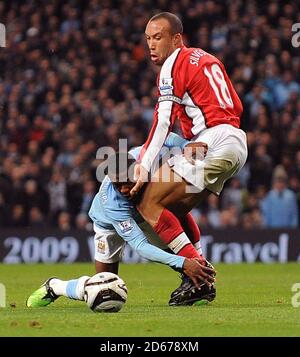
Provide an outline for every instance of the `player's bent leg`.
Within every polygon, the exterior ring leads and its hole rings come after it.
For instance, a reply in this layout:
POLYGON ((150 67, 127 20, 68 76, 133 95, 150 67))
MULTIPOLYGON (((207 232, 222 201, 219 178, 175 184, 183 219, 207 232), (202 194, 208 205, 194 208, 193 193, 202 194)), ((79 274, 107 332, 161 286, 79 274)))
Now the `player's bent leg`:
POLYGON ((164 164, 155 174, 152 181, 147 185, 142 199, 137 207, 143 217, 151 226, 165 244, 176 254, 190 258, 201 258, 198 252, 192 245, 181 224, 179 219, 172 212, 167 209, 168 205, 177 203, 182 200, 192 196, 186 192, 186 188, 187 184, 175 173, 171 170, 168 164, 164 164), (165 179, 168 178, 169 182, 165 179))
MULTIPOLYGON (((206 261, 202 253, 201 245, 200 240, 200 230, 191 213, 184 216, 179 218, 182 226, 185 232, 189 238, 194 247, 199 253, 202 259, 203 263, 213 269, 215 268, 206 261)), ((184 297, 180 300, 182 305, 186 300, 190 301, 190 297, 185 294, 185 292, 193 287, 193 284, 190 278, 186 274, 182 273, 181 276, 181 282, 180 286, 171 293, 171 305, 177 305, 177 301, 173 299, 179 294, 184 293, 184 297)), ((197 296, 198 292, 194 292, 194 297, 198 298, 197 303, 205 303, 205 299, 203 299, 203 288, 200 296, 197 296)))
POLYGON ((119 261, 112 263, 105 263, 95 260, 95 267, 96 273, 109 272, 116 274, 118 274, 119 262, 119 261))
POLYGON ((190 240, 196 250, 199 252, 200 256, 204 258, 202 254, 202 252, 200 240, 200 236, 201 236, 199 227, 196 222, 192 214, 189 212, 188 214, 183 217, 179 218, 182 228, 183 226, 184 231, 190 240))
POLYGON ((46 306, 55 301, 58 297, 63 296, 75 300, 84 301, 84 288, 85 282, 91 277, 87 276, 79 277, 81 278, 65 281, 61 280, 55 277, 49 278, 46 282, 42 284, 40 288, 33 292, 29 297, 26 302, 26 307, 42 307, 46 306))
POLYGON ((206 200, 212 193, 212 192, 206 189, 205 189, 200 193, 189 195, 185 198, 180 201, 175 202, 172 197, 166 197, 166 199, 161 203, 164 205, 181 220, 181 218, 184 218, 191 210, 202 202, 206 200))
POLYGON ((160 167, 150 180, 152 181, 148 183, 143 194, 142 199, 137 206, 138 209, 148 223, 153 227, 158 221, 162 211, 162 202, 166 200, 164 207, 166 207, 169 202, 169 197, 173 195, 173 202, 177 202, 180 201, 186 197, 185 193, 186 189, 186 182, 178 175, 170 169, 169 165, 166 163, 160 167))
POLYGON ((180 217, 180 216, 184 216, 197 204, 207 197, 211 192, 204 190, 200 192, 190 192, 191 185, 184 180, 184 179, 171 169, 168 163, 164 163, 154 175, 151 182, 148 183, 143 194, 142 199, 137 206, 139 211, 147 222, 153 227, 158 221, 164 207, 170 208, 170 210, 180 217))

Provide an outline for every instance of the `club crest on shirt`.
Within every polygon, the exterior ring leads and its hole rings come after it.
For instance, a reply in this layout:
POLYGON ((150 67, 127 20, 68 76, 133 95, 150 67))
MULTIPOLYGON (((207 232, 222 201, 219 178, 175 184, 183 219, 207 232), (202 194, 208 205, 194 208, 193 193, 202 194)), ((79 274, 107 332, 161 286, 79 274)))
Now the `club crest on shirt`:
POLYGON ((132 231, 133 227, 132 223, 131 225, 131 220, 129 219, 124 221, 123 221, 118 224, 122 233, 127 233, 132 231))
POLYGON ((173 78, 162 78, 161 80, 160 78, 159 88, 161 95, 163 95, 172 94, 173 88, 172 84, 173 78))

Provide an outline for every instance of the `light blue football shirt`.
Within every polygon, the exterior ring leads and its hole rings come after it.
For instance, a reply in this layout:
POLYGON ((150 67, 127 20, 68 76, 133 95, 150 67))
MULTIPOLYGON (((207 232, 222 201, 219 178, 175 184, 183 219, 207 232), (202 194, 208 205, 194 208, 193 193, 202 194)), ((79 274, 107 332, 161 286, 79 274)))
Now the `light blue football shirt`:
MULTIPOLYGON (((131 202, 122 195, 113 185, 108 176, 106 176, 103 181, 98 192, 94 198, 89 212, 89 216, 97 227, 105 229, 114 230, 140 255, 146 259, 168 265, 174 268, 182 268, 185 258, 174 254, 170 254, 155 246, 149 243, 145 235, 138 224, 144 221, 131 202)), ((182 148, 189 142, 173 133, 170 133, 164 145, 168 147, 178 147, 182 148)), ((142 147, 138 147, 129 152, 136 160, 142 147)))

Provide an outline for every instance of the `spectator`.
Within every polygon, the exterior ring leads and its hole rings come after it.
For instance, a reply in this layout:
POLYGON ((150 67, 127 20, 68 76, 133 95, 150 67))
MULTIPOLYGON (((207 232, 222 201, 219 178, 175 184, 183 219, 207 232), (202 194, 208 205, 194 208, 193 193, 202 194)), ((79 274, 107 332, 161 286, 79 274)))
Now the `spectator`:
POLYGON ((224 228, 233 227, 238 225, 238 210, 236 206, 232 205, 227 209, 223 210, 222 209, 220 216, 220 228, 224 228))
POLYGON ((80 210, 80 214, 81 213, 87 214, 89 210, 96 191, 95 182, 91 180, 84 182, 82 201, 80 210))
POLYGON ((44 228, 45 226, 45 218, 40 208, 36 206, 34 206, 30 208, 29 213, 29 220, 28 225, 33 228, 44 228))
POLYGON ((274 181, 272 189, 262 201, 261 206, 266 226, 271 228, 288 227, 290 228, 297 227, 298 223, 298 207, 297 200, 296 196, 294 192, 287 188, 287 178, 280 176, 274 178, 274 181))
POLYGON ((257 208, 264 198, 264 193, 269 190, 275 167, 283 166, 288 176, 286 186, 292 188, 299 199, 299 188, 296 178, 300 178, 300 70, 299 49, 291 46, 291 25, 299 21, 300 4, 296 1, 286 3, 282 0, 267 2, 253 0, 247 5, 241 0, 225 2, 214 0, 206 2, 180 0, 175 2, 158 0, 138 2, 138 6, 133 6, 132 0, 116 1, 74 1, 70 3, 54 0, 45 6, 36 6, 34 1, 26 0, 19 6, 15 1, 4 1, 1 10, 1 22, 7 23, 7 46, 0 54, 0 177, 0 209, 13 219, 0 218, 0 226, 17 224, 27 226, 28 213, 23 203, 25 182, 36 181, 36 194, 42 193, 42 202, 26 202, 26 208, 40 207, 44 219, 51 224, 56 224, 58 215, 62 210, 70 214, 70 226, 75 225, 77 215, 87 207, 89 200, 85 185, 95 177, 95 160, 97 148, 108 145, 117 148, 119 138, 127 138, 130 145, 140 145, 145 141, 152 118, 156 93, 155 76, 156 70, 147 59, 143 31, 147 21, 155 12, 170 11, 181 15, 184 24, 185 42, 190 46, 200 47, 214 54, 222 60, 244 104, 244 112, 241 122, 242 128, 247 131, 249 151, 248 161, 238 176, 239 188, 227 184, 219 205, 214 206, 211 201, 199 209, 201 225, 219 227, 221 219, 227 222, 228 208, 233 205, 238 208, 236 224, 247 223, 255 216, 260 227, 257 208), (258 187, 264 187, 263 192, 258 192, 258 187))
POLYGON ((61 172, 57 171, 54 171, 50 180, 48 187, 49 196, 50 200, 50 212, 52 217, 54 217, 58 212, 67 208, 66 191, 66 183, 64 178, 61 172))
POLYGON ((76 217, 75 221, 75 225, 76 229, 83 230, 93 231, 92 230, 92 224, 90 221, 89 217, 84 213, 79 213, 76 217))
POLYGON ((233 205, 238 209, 238 212, 241 212, 243 208, 244 203, 243 201, 245 193, 243 189, 242 190, 240 182, 238 178, 239 177, 233 177, 230 181, 229 185, 226 186, 229 186, 224 191, 223 197, 222 198, 223 208, 227 208, 233 205))
POLYGON ((27 226, 28 223, 28 219, 27 219, 25 210, 23 205, 19 204, 17 204, 12 207, 12 211, 10 219, 10 225, 13 227, 22 227, 27 226))
POLYGON ((207 219, 210 226, 215 228, 220 227, 221 223, 220 220, 220 216, 219 203, 218 198, 214 195, 210 195, 208 198, 208 207, 206 213, 207 219))
POLYGON ((63 231, 67 231, 71 229, 72 225, 71 224, 71 215, 67 212, 63 211, 58 214, 57 225, 59 229, 63 231))

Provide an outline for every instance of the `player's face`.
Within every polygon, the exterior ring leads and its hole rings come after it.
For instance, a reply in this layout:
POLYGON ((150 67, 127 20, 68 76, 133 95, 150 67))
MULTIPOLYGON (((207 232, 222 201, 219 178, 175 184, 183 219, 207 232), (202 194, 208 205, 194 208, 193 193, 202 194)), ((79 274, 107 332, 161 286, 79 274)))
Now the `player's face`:
POLYGON ((178 46, 178 34, 172 35, 169 22, 163 18, 148 22, 145 32, 147 42, 150 52, 150 56, 151 60, 155 65, 162 66, 166 59, 175 51, 178 46))
POLYGON ((128 198, 132 197, 130 195, 131 188, 132 189, 135 184, 136 183, 128 182, 127 183, 121 182, 115 182, 114 185, 116 188, 124 197, 128 198))

